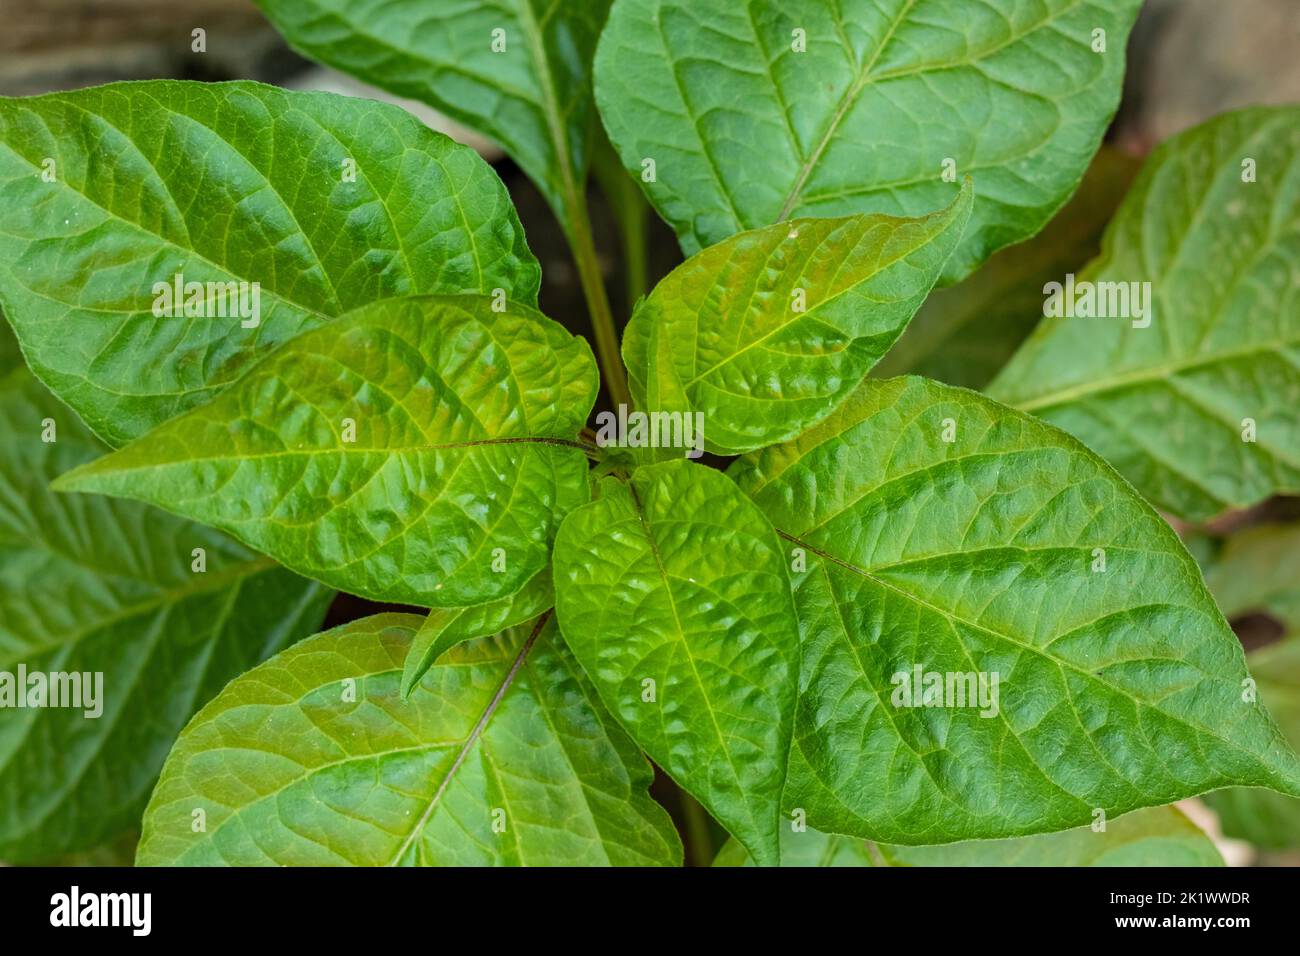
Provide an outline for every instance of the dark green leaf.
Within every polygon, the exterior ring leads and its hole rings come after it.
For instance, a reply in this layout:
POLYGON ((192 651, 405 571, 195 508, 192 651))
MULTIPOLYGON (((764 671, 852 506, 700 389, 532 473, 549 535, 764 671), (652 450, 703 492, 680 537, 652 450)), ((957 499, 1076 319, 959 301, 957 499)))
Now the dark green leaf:
POLYGON ((1151 283, 1147 316, 1046 318, 990 387, 991 396, 1032 412, 1076 435, 1118 468, 1150 501, 1179 516, 1199 521, 1227 508, 1251 505, 1278 491, 1300 490, 1300 233, 1300 165, 1292 161, 1300 146, 1300 107, 1250 109, 1227 114, 1173 138, 1153 152, 1107 232, 1102 255, 1077 277, 1078 283, 1151 283))
MULTIPOLYGON (((1236 788, 1208 794, 1207 801, 1218 813, 1225 835, 1247 840, 1265 849, 1277 850, 1300 847, 1300 800, 1258 788, 1236 788)), ((1247 656, 1260 698, 1274 715, 1293 746, 1300 746, 1300 637, 1294 635, 1284 642, 1267 646, 1247 656)), ((1294 566, 1296 551, 1291 551, 1287 558, 1294 566)))
POLYGON ((961 236, 970 212, 969 181, 947 208, 915 220, 876 215, 833 219, 804 219, 743 233, 698 253, 664 279, 638 308, 625 332, 623 351, 633 394, 642 408, 703 415, 706 449, 721 454, 738 454, 793 437, 824 417, 851 391, 896 340, 933 285, 961 236))
POLYGON ((588 500, 587 458, 575 439, 594 402, 598 382, 589 346, 544 316, 520 305, 498 315, 488 299, 469 297, 416 297, 381 301, 286 343, 210 403, 165 424, 145 437, 58 480, 57 488, 136 497, 224 530, 304 574, 372 599, 444 608, 476 605, 514 594, 547 565, 555 530, 565 513, 588 500))
POLYGON ((291 574, 216 532, 138 504, 100 497, 51 494, 47 482, 69 467, 93 459, 105 450, 83 425, 22 369, 0 380, 0 575, 0 671, 10 675, 60 672, 103 675, 98 717, 86 718, 86 708, 15 709, 16 698, 0 707, 0 859, 12 862, 39 861, 95 846, 135 827, 169 747, 189 717, 230 679, 318 626, 331 595, 326 589, 291 574), (195 572, 195 548, 204 550, 205 571, 195 572))
MULTIPOLYGON (((506 191, 493 172, 473 151, 436 134, 396 107, 326 94, 289 92, 258 84, 154 81, 121 84, 25 99, 0 99, 0 304, 20 335, 34 372, 111 444, 118 446, 211 397, 267 352, 337 315, 385 297, 419 293, 492 293, 499 288, 512 299, 535 306, 540 275, 506 191), (259 319, 192 317, 154 316, 155 283, 172 284, 177 273, 187 282, 258 282, 259 319), (51 183, 42 176, 47 160, 54 163, 51 183), (346 162, 355 161, 355 181, 348 181, 346 162)), ((244 295, 251 315, 252 285, 244 295)))
MULTIPOLYGON (((1260 648, 1247 655, 1258 691, 1293 746, 1300 746, 1300 573, 1296 570, 1300 554, 1300 524, 1258 525, 1230 535, 1206 571, 1206 583, 1225 615, 1233 618, 1252 613, 1266 613, 1282 624, 1287 640, 1260 648)), ((1225 835, 1250 841, 1263 849, 1276 850, 1300 847, 1300 800, 1257 788, 1234 788, 1209 794, 1206 800, 1218 812, 1225 835)))
POLYGON ((1203 585, 1197 567, 1170 527, 1104 462, 1065 433, 973 393, 916 378, 870 380, 829 419, 793 442, 740 459, 731 473, 807 563, 793 581, 803 638, 800 701, 784 806, 805 809, 811 826, 892 843, 919 844, 1050 832, 1090 823, 1099 808, 1110 817, 1236 783, 1265 786, 1300 795, 1300 764, 1262 706, 1244 695, 1247 673, 1241 647, 1203 585), (924 702, 934 674, 942 684, 937 706, 906 706, 924 702), (919 666, 923 677, 912 702, 903 696, 919 666))
POLYGON ((564 638, 593 680, 604 702, 651 758, 697 799, 764 864, 777 864, 780 801, 793 715, 798 664, 798 635, 782 551, 770 524, 724 475, 702 466, 679 460, 636 469, 628 484, 604 478, 596 501, 573 512, 559 529, 554 558, 557 612, 564 638))
POLYGON ((425 102, 498 141, 544 193, 559 218, 568 226, 586 178, 594 118, 590 74, 593 52, 611 0, 489 0, 482 2, 429 4, 386 0, 255 0, 292 46, 307 55, 397 94, 425 102))
POLYGON ((137 862, 143 865, 681 865, 681 846, 665 811, 649 797, 650 766, 599 704, 582 671, 551 627, 462 644, 429 670, 408 702, 400 699, 401 664, 422 621, 411 615, 386 614, 357 621, 308 639, 233 682, 189 724, 169 757, 146 815, 137 862))
POLYGON ((1029 4, 1012 0, 750 0, 617 0, 601 39, 595 65, 597 103, 612 141, 663 217, 675 228, 688 255, 738 232, 799 217, 879 213, 919 216, 946 204, 952 187, 943 174, 974 177, 978 193, 967 236, 945 267, 945 284, 963 277, 997 249, 1036 234, 1077 186, 1120 99, 1126 39, 1140 0, 1050 0, 1029 4), (1095 52, 1097 30, 1105 33, 1105 52, 1095 52))

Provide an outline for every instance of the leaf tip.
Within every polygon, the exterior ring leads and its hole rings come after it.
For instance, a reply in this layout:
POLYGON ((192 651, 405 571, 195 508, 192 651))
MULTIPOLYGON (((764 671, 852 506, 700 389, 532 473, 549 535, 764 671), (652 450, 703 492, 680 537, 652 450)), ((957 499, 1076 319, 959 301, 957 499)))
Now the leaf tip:
POLYGON ((97 490, 95 486, 95 473, 92 468, 94 461, 76 467, 54 478, 50 483, 50 489, 57 492, 93 492, 97 490))

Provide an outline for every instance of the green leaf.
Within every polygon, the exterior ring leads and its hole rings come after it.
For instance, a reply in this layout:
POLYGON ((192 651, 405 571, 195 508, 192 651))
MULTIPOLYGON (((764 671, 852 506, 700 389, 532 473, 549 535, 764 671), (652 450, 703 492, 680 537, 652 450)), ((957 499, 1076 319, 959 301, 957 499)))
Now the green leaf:
MULTIPOLYGON (((1258 693, 1293 746, 1300 746, 1300 579, 1296 572, 1296 555, 1300 553, 1300 524, 1270 524, 1251 527, 1228 536, 1218 555, 1206 562, 1206 583, 1225 615, 1232 619, 1251 613, 1266 613, 1282 624, 1287 640, 1254 650, 1247 655, 1258 693)), ((1226 836, 1247 840, 1266 851, 1300 847, 1300 800, 1257 788, 1233 788, 1208 794, 1205 801, 1217 812, 1226 836)))
POLYGON ((291 574, 216 532, 138 504, 94 496, 64 496, 49 492, 50 478, 105 451, 102 445, 25 370, 16 370, 0 382, 0 576, 0 673, 0 688, 0 858, 12 863, 40 861, 96 846, 135 827, 167 751, 188 718, 231 678, 317 627, 332 594, 325 589, 291 574), (22 667, 29 676, 54 672, 103 675, 98 694, 95 677, 79 677, 100 716, 86 717, 87 708, 16 708, 16 683, 22 667), (206 571, 194 572, 195 548, 204 549, 206 571))
POLYGON ((25 99, 0 99, 0 302, 22 341, 34 372, 110 444, 118 446, 211 397, 269 351, 344 312, 386 297, 420 293, 506 293, 511 299, 535 306, 540 274, 503 184, 477 154, 428 129, 397 107, 327 94, 288 92, 259 84, 154 81, 113 85, 25 99), (155 283, 172 283, 178 273, 188 282, 258 282, 259 325, 245 328, 253 319, 154 316, 155 283), (45 182, 46 160, 53 161, 54 182, 45 182), (348 160, 355 162, 355 181, 348 182, 348 160))
MULTIPOLYGON (((1146 866, 1179 867, 1221 867, 1225 863, 1211 840, 1175 807, 1167 806, 1136 811, 1108 822, 1105 831, 1097 832, 1088 827, 1057 833, 993 841, 972 841, 944 846, 910 847, 872 844, 850 837, 825 834, 811 829, 796 833, 789 827, 782 828, 782 859, 785 866, 844 867, 890 866, 929 867, 1134 867, 1146 866)), ((714 866, 753 866, 740 844, 729 840, 716 857, 714 866)))
POLYGON ((1151 283, 1151 312, 1145 319, 1062 317, 1045 320, 989 388, 991 396, 1036 414, 1076 435, 1118 468, 1153 503, 1181 517, 1199 521, 1227 508, 1251 505, 1278 491, 1300 490, 1300 273, 1300 166, 1291 161, 1300 146, 1300 107, 1256 108, 1228 114, 1174 137, 1152 153, 1103 240, 1103 255, 1078 276, 1078 282, 1151 283), (1243 440, 1247 418, 1254 422, 1255 440, 1243 440), (1242 181, 1252 167, 1256 181, 1242 181))
POLYGON ((403 699, 408 698, 430 667, 451 648, 466 641, 497 634, 509 627, 520 625, 554 606, 554 593, 550 566, 543 568, 516 593, 500 599, 471 607, 433 609, 428 615, 414 638, 404 664, 401 688, 403 699))
POLYGON ((1197 567, 1170 527, 1103 461, 1063 432, 976 394, 916 378, 871 380, 821 425, 792 442, 739 459, 731 473, 793 547, 802 549, 807 568, 793 578, 802 634, 800 697, 784 807, 805 809, 811 826, 909 846, 1050 832, 1090 823, 1095 808, 1112 817, 1238 782, 1300 794, 1300 764, 1261 705, 1242 699, 1247 673, 1241 648, 1202 583, 1197 567), (906 706, 917 666, 923 669, 916 702, 937 674, 950 706, 906 706))
POLYGON ((680 459, 637 469, 627 484, 604 478, 596 501, 572 512, 560 528, 554 555, 557 613, 564 638, 595 684, 603 701, 645 752, 765 864, 777 864, 780 803, 794 710, 799 641, 782 551, 772 528, 755 507, 721 473, 680 459))
MULTIPOLYGON (((1277 850, 1300 847, 1300 800, 1257 788, 1236 788, 1208 794, 1207 801, 1218 814, 1225 835, 1249 841, 1264 849, 1277 850)), ((1275 716, 1292 746, 1300 746, 1300 636, 1292 635, 1285 641, 1264 647, 1247 655, 1251 670, 1256 680, 1259 697, 1275 716)), ((1294 565, 1296 551, 1288 553, 1288 560, 1294 565)))
POLYGON ((448 5, 384 0, 255 0, 275 26, 299 52, 397 94, 424 102, 498 141, 541 190, 565 227, 570 227, 575 203, 581 203, 592 144, 593 109, 590 73, 593 54, 611 0, 496 0, 448 5))
POLYGON ((901 0, 833 2, 829 0, 617 0, 601 39, 595 62, 596 99, 610 138, 663 217, 675 228, 687 255, 742 231, 803 216, 834 217, 860 213, 920 216, 948 202, 951 186, 943 180, 947 159, 956 177, 973 176, 978 194, 967 234, 944 270, 944 285, 960 279, 996 250, 1037 233, 1076 188, 1118 104, 1124 68, 1124 45, 1140 0, 1052 0, 1028 5, 1017 0, 901 0), (1094 30, 1105 30, 1106 53, 1093 52, 1094 30))
POLYGON ((681 845, 666 813, 646 792, 653 773, 642 756, 597 702, 592 688, 552 626, 462 644, 429 670, 408 703, 399 696, 402 661, 422 621, 411 615, 385 614, 347 624, 304 641, 233 682, 189 724, 169 758, 147 811, 137 862, 142 865, 681 865, 681 845), (202 810, 206 832, 194 832, 193 819, 202 810))
POLYGON ((934 290, 910 322, 900 339, 871 371, 878 378, 913 373, 963 387, 982 388, 998 373, 1041 318, 1044 285, 1070 271, 1077 271, 1099 252, 1101 236, 1140 166, 1140 161, 1114 148, 1102 146, 1074 196, 1040 233, 1025 242, 1000 251, 966 280, 951 288, 934 290))
POLYGON ((226 531, 298 572, 367 598, 441 608, 470 606, 512 595, 547 565, 556 527, 566 513, 589 499, 586 455, 575 438, 594 404, 598 381, 589 346, 554 322, 520 305, 496 314, 492 300, 474 297, 415 297, 380 301, 288 342, 210 403, 169 422, 125 448, 61 477, 56 488, 135 497, 226 531))
POLYGON ((946 208, 917 220, 878 215, 831 219, 804 219, 739 234, 695 255, 663 280, 637 309, 624 335, 623 352, 634 397, 642 408, 702 414, 706 449, 721 454, 738 454, 793 437, 824 417, 852 390, 895 341, 934 284, 969 218, 972 197, 969 182, 946 208))

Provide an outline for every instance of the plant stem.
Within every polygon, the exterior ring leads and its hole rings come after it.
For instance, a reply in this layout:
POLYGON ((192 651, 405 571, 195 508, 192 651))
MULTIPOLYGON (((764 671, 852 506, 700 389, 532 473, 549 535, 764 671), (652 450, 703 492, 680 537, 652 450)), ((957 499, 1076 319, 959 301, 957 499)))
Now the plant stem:
POLYGON ((608 297, 595 248, 585 199, 575 188, 568 204, 569 240, 590 314, 595 335, 596 355, 613 404, 631 404, 626 375, 619 349, 619 343, 608 297))
POLYGON ((647 231, 650 207, 639 187, 624 168, 621 161, 610 145, 606 142, 596 150, 592 165, 592 173, 608 203, 618 226, 624 265, 626 315, 631 316, 639 299, 648 292, 647 231))
POLYGON ((625 265, 626 295, 626 307, 628 316, 632 314, 639 299, 648 292, 647 236, 648 206, 637 190, 635 197, 621 208, 619 218, 622 234, 625 265))
POLYGON ((715 853, 707 814, 702 805, 687 791, 679 788, 681 810, 686 828, 687 844, 689 848, 691 864, 698 867, 708 867, 712 865, 715 853))

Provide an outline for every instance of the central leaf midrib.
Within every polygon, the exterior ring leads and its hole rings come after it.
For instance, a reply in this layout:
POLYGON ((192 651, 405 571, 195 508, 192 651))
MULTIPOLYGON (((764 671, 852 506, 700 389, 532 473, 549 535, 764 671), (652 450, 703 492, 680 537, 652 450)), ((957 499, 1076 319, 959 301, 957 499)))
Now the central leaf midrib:
MULTIPOLYGON (((529 53, 538 77, 542 93, 539 104, 543 111, 560 171, 561 189, 568 220, 580 220, 587 215, 571 159, 567 131, 562 117, 542 39, 540 25, 531 6, 531 0, 518 0, 521 24, 528 44, 529 53)), ((569 233, 573 227, 566 221, 564 230, 569 233)))
MULTIPOLYGON (((532 444, 577 449, 585 452, 589 447, 576 440, 545 437, 516 437, 510 438, 479 439, 439 444, 404 446, 359 447, 351 443, 312 449, 292 449, 254 454, 232 453, 198 456, 112 468, 97 468, 94 461, 85 466, 87 475, 121 474, 158 469, 173 466, 215 462, 237 462, 328 455, 384 454, 391 455, 515 444, 532 444)), ((77 478, 81 477, 75 472, 69 472, 65 477, 77 478)), ((53 486, 58 490, 63 483, 60 477, 53 486)), ((111 461, 112 455, 99 461, 111 461)))
MULTIPOLYGON (((720 747, 726 758, 734 780, 739 784, 742 779, 737 770, 726 738, 718 722, 716 713, 707 691, 707 686, 698 671, 689 643, 686 639, 672 585, 672 580, 665 566, 644 507, 638 493, 629 482, 626 487, 633 501, 636 516, 663 583, 673 617, 676 635, 676 643, 684 649, 684 656, 690 667, 695 683, 698 688, 720 747)), ((744 803, 752 825, 758 825, 747 798, 744 803)), ((666 732, 664 737, 667 744, 666 732)))
POLYGON ((859 77, 848 87, 831 119, 823 136, 811 154, 805 158, 794 184, 779 212, 775 221, 779 223, 787 219, 797 204, 811 174, 848 112, 871 79, 870 73, 899 27, 915 5, 916 0, 906 0, 905 4, 874 51, 871 58, 861 70, 859 77))
MULTIPOLYGON (((1256 343, 1237 350, 1191 356, 1182 361, 1150 366, 1106 379, 1100 379, 1015 402, 1015 406, 1023 411, 1032 411, 1074 403, 1091 396, 1134 386, 1159 382, 1184 372, 1219 364, 1226 364, 1261 353, 1275 355, 1288 362, 1286 349, 1300 345, 1300 332, 1296 338, 1256 343)), ((997 395, 997 388, 992 388, 993 395, 997 395)))
POLYGON ((396 866, 411 846, 421 835, 455 776, 483 735, 509 689, 513 684, 549 618, 551 612, 547 611, 539 618, 532 631, 514 658, 509 669, 458 752, 454 760, 425 809, 387 865, 396 866))

